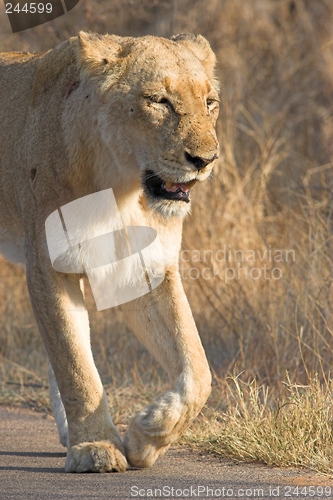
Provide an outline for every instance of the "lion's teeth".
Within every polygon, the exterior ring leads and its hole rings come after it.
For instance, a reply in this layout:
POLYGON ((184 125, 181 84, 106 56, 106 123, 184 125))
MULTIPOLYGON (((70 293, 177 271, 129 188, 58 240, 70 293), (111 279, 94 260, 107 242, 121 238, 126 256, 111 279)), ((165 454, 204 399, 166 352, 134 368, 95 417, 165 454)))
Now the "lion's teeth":
POLYGON ((196 182, 196 179, 193 180, 186 183, 174 183, 169 181, 165 182, 163 186, 165 190, 167 190, 169 192, 175 192, 179 190, 184 191, 182 192, 187 193, 190 189, 196 182))
POLYGON ((177 191, 178 187, 177 184, 170 182, 166 182, 164 185, 165 189, 170 192, 174 192, 177 191))

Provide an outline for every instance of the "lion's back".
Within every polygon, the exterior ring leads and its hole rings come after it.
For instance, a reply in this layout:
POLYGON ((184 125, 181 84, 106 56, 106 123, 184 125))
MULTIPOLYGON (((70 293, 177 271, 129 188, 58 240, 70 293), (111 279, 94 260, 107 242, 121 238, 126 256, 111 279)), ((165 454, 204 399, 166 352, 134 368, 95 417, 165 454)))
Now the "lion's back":
MULTIPOLYGON (((63 80, 66 80, 67 68, 72 64, 74 59, 70 42, 66 41, 54 49, 44 53, 35 54, 19 52, 0 53, 0 147, 2 153, 0 157, 0 180, 4 181, 3 176, 10 175, 20 172, 29 154, 35 157, 39 155, 41 162, 43 157, 36 145, 43 149, 45 156, 47 153, 45 144, 56 140, 52 132, 52 124, 60 120, 63 80)), ((2 186, 5 182, 0 183, 0 195, 2 186)))
MULTIPOLYGON (((0 53, 0 84, 1 88, 0 99, 0 121, 1 125, 0 132, 0 144, 6 144, 7 151, 10 142, 15 141, 15 137, 19 133, 25 117, 27 108, 29 104, 29 99, 39 58, 32 54, 24 53, 10 52, 8 53, 0 53)), ((5 148, 1 147, 2 151, 5 148)))

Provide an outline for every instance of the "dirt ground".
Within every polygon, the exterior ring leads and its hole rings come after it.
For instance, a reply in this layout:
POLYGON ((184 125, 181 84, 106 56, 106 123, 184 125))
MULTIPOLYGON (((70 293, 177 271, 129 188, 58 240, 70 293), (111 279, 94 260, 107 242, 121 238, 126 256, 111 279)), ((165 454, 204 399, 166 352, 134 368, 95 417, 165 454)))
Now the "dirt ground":
POLYGON ((24 409, 11 409, 7 407, 0 407, 0 499, 48 500, 59 499, 92 499, 171 498, 266 498, 280 497, 327 498, 333 497, 333 480, 324 477, 308 471, 292 469, 282 469, 255 464, 238 464, 232 461, 209 455, 204 455, 182 447, 174 447, 150 469, 140 470, 130 470, 123 474, 64 474, 65 453, 58 441, 55 424, 52 417, 24 409))

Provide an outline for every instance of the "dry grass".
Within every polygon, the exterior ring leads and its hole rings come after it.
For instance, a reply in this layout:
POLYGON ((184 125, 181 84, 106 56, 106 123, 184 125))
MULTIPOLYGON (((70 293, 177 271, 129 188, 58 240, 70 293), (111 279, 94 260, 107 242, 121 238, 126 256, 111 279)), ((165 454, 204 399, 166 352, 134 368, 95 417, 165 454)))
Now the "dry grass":
POLYGON ((188 443, 198 449, 205 449, 243 462, 260 461, 269 465, 305 467, 332 476, 333 472, 333 437, 332 432, 333 418, 332 381, 323 387, 316 377, 309 380, 309 386, 292 384, 288 378, 280 400, 273 407, 270 403, 269 387, 260 385, 254 380, 246 384, 234 376, 228 379, 226 383, 222 383, 224 404, 227 409, 220 408, 214 411, 206 410, 207 414, 195 424, 183 439, 183 443, 188 443))
MULTIPOLYGON (((84 1, 68 15, 50 24, 15 35, 9 33, 8 26, 1 26, 0 49, 45 50, 82 29, 113 32, 124 35, 156 34, 166 36, 180 32, 200 32, 210 40, 219 60, 219 73, 223 82, 221 114, 218 125, 223 157, 213 179, 195 188, 192 215, 186 220, 181 263, 185 286, 215 377, 215 384, 209 406, 219 413, 212 424, 211 410, 205 410, 216 433, 200 430, 200 420, 190 438, 193 444, 199 439, 208 446, 239 459, 253 459, 281 465, 299 464, 329 472, 332 461, 330 423, 332 419, 329 373, 333 363, 332 320, 333 292, 332 278, 333 64, 333 6, 328 0, 231 0, 161 1, 124 0, 119 2, 84 1), (242 382, 233 378, 234 389, 220 383, 228 373, 242 373, 242 382), (281 383, 289 373, 285 397, 281 383), (223 261, 222 249, 232 251, 223 261), (247 380, 257 380, 245 386, 247 380), (306 445, 301 439, 306 434, 306 445)), ((0 345, 1 401, 23 402, 46 408, 46 358, 29 305, 23 272, 0 260, 0 345)), ((166 381, 160 369, 123 325, 121 310, 97 313, 92 309, 92 341, 97 365, 113 396, 110 403, 119 424, 128 422, 127 406, 136 410, 166 385, 166 381)))

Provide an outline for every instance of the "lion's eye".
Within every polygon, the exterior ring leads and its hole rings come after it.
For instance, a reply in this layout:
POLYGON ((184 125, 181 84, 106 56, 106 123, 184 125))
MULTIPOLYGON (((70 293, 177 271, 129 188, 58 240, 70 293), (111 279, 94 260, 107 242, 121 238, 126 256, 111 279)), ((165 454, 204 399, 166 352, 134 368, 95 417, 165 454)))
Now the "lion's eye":
POLYGON ((176 112, 174 107, 170 100, 164 96, 157 101, 158 104, 162 104, 163 105, 174 112, 176 112))
POLYGON ((219 101, 217 99, 209 98, 208 98, 206 102, 207 103, 207 107, 209 111, 213 111, 219 105, 219 101))
POLYGON ((168 108, 173 110, 174 109, 172 104, 171 103, 168 98, 164 97, 146 95, 148 96, 145 96, 146 100, 152 104, 163 105, 168 107, 168 108))
POLYGON ((158 104, 170 104, 170 101, 165 97, 150 96, 146 96, 146 100, 147 99, 152 102, 158 104))

